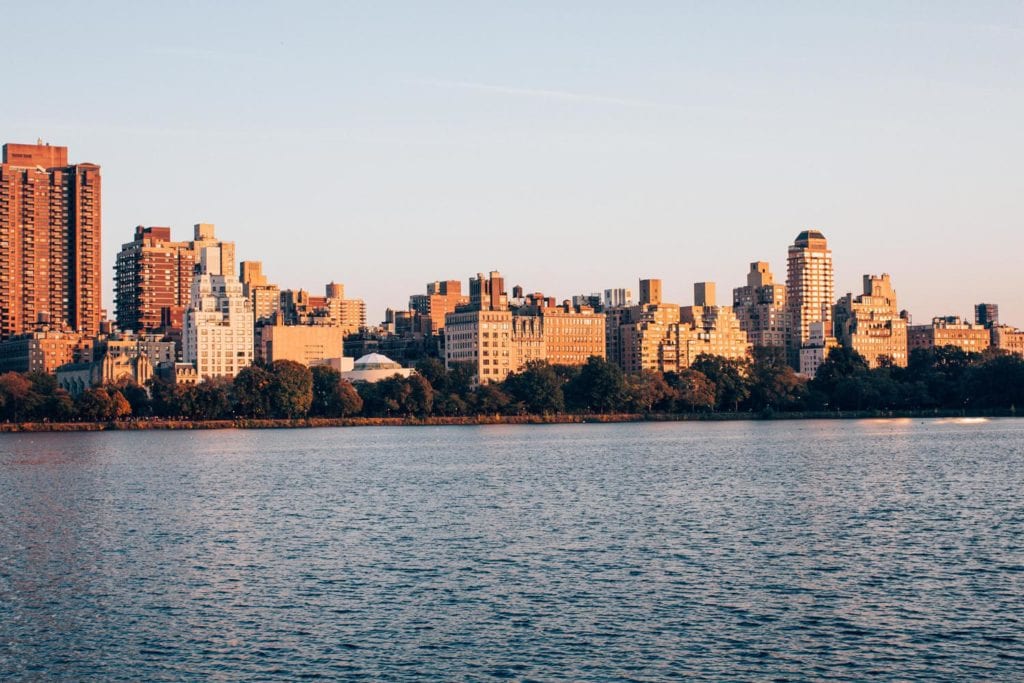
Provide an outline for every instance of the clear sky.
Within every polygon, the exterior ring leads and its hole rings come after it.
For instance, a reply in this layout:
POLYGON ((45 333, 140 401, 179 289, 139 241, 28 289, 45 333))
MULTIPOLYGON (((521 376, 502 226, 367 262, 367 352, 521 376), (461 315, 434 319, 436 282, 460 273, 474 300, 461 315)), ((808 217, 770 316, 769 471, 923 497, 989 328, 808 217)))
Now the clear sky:
POLYGON ((749 261, 767 259, 783 281, 786 247, 804 227, 821 228, 834 252, 837 296, 859 288, 861 274, 891 272, 902 306, 920 322, 939 314, 967 314, 978 300, 997 302, 1004 321, 1024 327, 1024 5, 1020 2, 578 2, 1 3, 3 63, 0 120, 3 141, 68 145, 72 159, 103 165, 105 299, 110 307, 113 256, 137 224, 169 225, 184 239, 195 222, 216 222, 220 236, 237 242, 239 259, 263 260, 267 275, 283 287, 318 289, 333 278, 368 303, 371 322, 432 282, 499 268, 508 282, 557 297, 636 284, 639 277, 662 277, 667 300, 690 304, 694 280, 716 280, 721 298, 744 281, 749 261))

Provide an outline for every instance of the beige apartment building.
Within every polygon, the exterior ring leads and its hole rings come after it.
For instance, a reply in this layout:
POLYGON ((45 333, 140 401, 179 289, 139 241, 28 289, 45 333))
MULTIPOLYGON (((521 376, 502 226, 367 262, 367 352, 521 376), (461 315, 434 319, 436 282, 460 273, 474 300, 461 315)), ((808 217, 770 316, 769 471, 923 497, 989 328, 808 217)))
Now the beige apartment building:
POLYGON ((799 349, 810 340, 810 324, 816 322, 824 322, 826 331, 832 326, 831 316, 834 299, 834 277, 831 252, 828 248, 827 240, 819 230, 805 230, 800 233, 788 250, 786 292, 787 320, 787 352, 790 363, 795 369, 799 367, 799 349))
POLYGON ((470 302, 447 314, 444 322, 445 362, 448 367, 456 363, 470 363, 480 383, 503 381, 510 373, 521 371, 530 361, 545 361, 553 364, 582 365, 592 356, 605 357, 605 318, 588 306, 574 306, 567 301, 559 306, 550 306, 548 300, 538 297, 514 311, 510 309, 502 275, 495 270, 488 275, 480 274, 470 280, 470 302))
POLYGON ((346 335, 353 334, 366 327, 366 307, 363 299, 346 299, 344 285, 332 282, 325 285, 325 297, 312 296, 307 290, 282 290, 280 299, 281 307, 280 311, 284 322, 290 325, 321 325, 341 327, 346 335))
POLYGON ((1024 331, 1012 327, 1007 325, 997 325, 990 328, 991 338, 990 342, 992 347, 999 349, 1018 356, 1024 357, 1024 331))
POLYGON ((884 273, 880 276, 863 275, 863 294, 856 297, 849 293, 838 301, 833 310, 835 336, 841 344, 855 351, 865 358, 872 369, 878 367, 884 359, 889 359, 895 366, 906 367, 908 356, 908 327, 906 315, 900 313, 897 307, 896 293, 892 286, 890 275, 884 273))
MULTIPOLYGON (((607 325, 617 328, 606 333, 608 357, 627 373, 638 373, 644 370, 676 372, 691 366, 699 355, 706 354, 738 359, 749 357, 751 348, 748 339, 731 307, 718 306, 715 300, 715 283, 703 282, 694 285, 695 305, 684 307, 660 301, 660 296, 634 307, 606 311, 607 325)), ((661 281, 653 286, 641 281, 642 300, 653 298, 645 292, 661 293, 661 281)))
POLYGON ((839 345, 838 340, 831 334, 825 322, 820 321, 809 324, 810 337, 800 350, 798 373, 808 378, 814 378, 818 369, 827 358, 831 350, 839 345))
POLYGON ((254 357, 254 320, 250 300, 244 296, 242 284, 234 274, 234 263, 225 262, 223 258, 233 258, 234 249, 224 250, 219 243, 200 247, 198 262, 199 268, 193 280, 189 307, 185 313, 182 352, 183 361, 193 365, 200 378, 222 377, 233 378, 242 369, 252 364, 254 357))
POLYGON ((931 324, 921 325, 911 325, 908 329, 908 347, 910 351, 917 349, 931 349, 947 346, 952 346, 968 352, 981 353, 991 345, 991 332, 983 326, 966 322, 958 316, 934 317, 931 324))
POLYGON ((775 347, 782 348, 786 346, 788 322, 788 313, 786 305, 786 285, 775 282, 768 262, 751 262, 746 286, 733 289, 733 309, 743 331, 747 333, 748 341, 755 347, 775 347))
POLYGON ((251 302, 256 323, 272 320, 281 307, 279 286, 269 282, 267 277, 263 272, 263 265, 261 261, 242 261, 240 265, 240 276, 243 287, 243 293, 251 302))

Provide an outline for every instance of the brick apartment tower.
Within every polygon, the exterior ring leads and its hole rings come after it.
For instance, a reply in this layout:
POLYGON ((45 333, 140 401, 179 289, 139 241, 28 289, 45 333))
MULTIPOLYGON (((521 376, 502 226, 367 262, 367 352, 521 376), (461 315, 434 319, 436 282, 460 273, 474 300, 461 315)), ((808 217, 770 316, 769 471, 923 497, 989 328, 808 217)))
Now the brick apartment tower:
POLYGON ((33 331, 44 325, 69 328, 86 335, 98 335, 101 316, 101 167, 92 163, 68 164, 67 147, 9 143, 4 145, 0 170, 0 339, 33 331))
POLYGON ((122 330, 138 332, 153 332, 167 328, 182 329, 184 312, 189 303, 195 260, 195 255, 190 242, 172 242, 170 228, 137 226, 134 240, 123 245, 116 258, 115 271, 115 313, 117 325, 122 330))
POLYGON ((794 368, 799 368, 800 350, 810 339, 810 324, 817 322, 824 322, 827 336, 832 334, 832 306, 834 302, 834 278, 831 252, 828 248, 827 241, 823 234, 816 230, 805 230, 800 233, 788 250, 786 291, 787 313, 787 354, 789 362, 794 368))

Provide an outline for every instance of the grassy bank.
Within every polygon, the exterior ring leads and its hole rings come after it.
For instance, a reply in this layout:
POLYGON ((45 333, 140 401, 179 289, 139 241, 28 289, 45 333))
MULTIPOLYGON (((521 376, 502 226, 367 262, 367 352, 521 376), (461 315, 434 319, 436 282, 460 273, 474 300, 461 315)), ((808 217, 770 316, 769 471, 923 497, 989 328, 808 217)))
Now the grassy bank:
POLYGON ((1014 411, 930 411, 870 411, 761 413, 731 413, 725 412, 673 414, 656 413, 648 414, 619 414, 489 415, 458 417, 307 418, 299 419, 246 419, 201 421, 158 419, 146 419, 100 422, 35 423, 0 423, 0 433, 102 431, 230 429, 274 429, 377 426, 456 426, 647 422, 761 420, 844 419, 987 417, 1016 416, 1014 411))

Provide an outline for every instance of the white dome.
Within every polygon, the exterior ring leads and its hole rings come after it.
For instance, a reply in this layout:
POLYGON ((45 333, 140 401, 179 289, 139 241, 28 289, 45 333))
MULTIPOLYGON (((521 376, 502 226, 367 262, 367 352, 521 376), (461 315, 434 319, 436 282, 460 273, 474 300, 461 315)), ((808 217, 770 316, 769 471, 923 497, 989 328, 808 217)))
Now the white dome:
POLYGON ((355 370, 382 369, 401 369, 401 365, 382 354, 375 353, 371 353, 361 357, 355 361, 354 366, 355 370))

